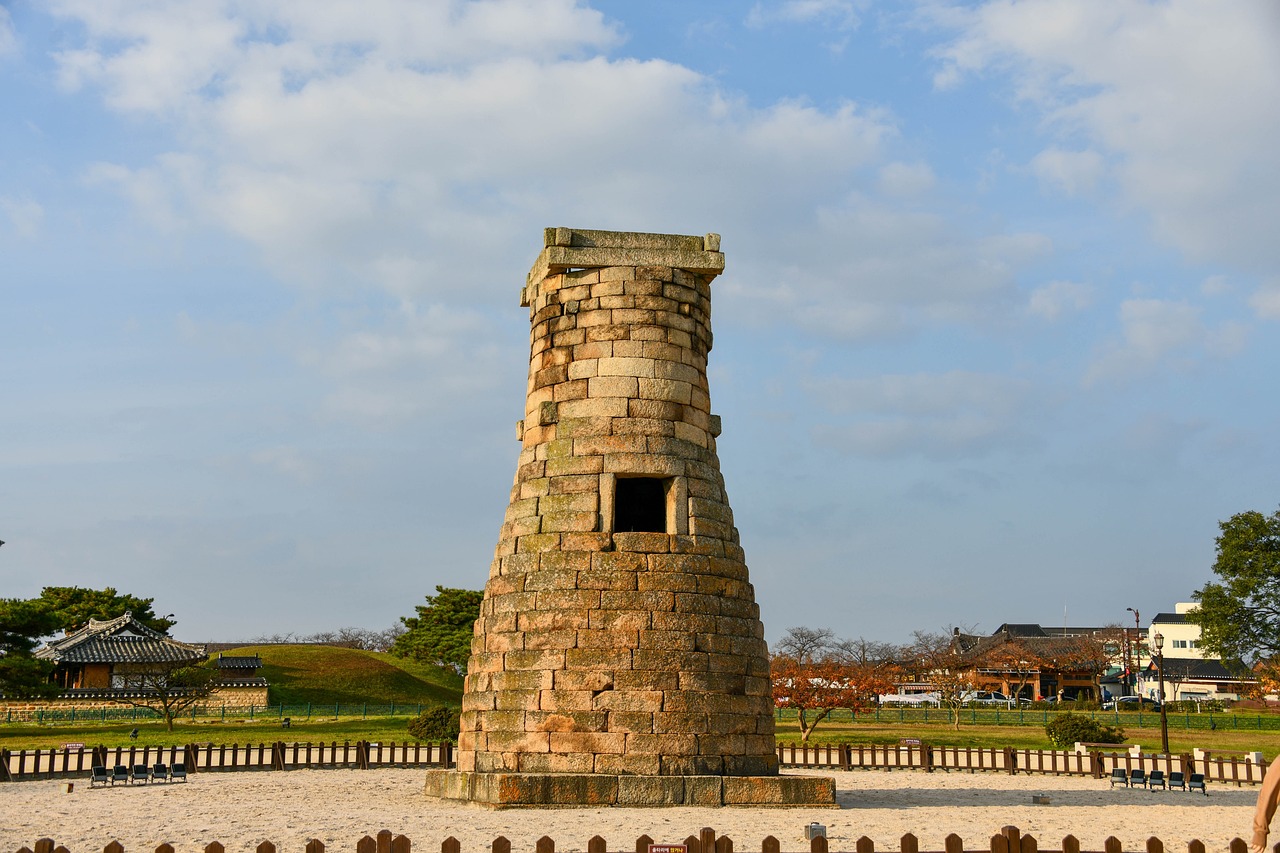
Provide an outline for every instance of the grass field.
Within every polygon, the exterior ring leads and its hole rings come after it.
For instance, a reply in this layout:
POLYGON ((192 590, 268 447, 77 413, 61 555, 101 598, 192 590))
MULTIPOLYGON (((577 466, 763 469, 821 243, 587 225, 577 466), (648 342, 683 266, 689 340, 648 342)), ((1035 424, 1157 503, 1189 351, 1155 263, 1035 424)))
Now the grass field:
MULTIPOLYGON (((111 746, 135 744, 166 745, 193 743, 236 744, 283 741, 409 741, 407 725, 412 715, 332 719, 331 713, 317 706, 311 718, 292 716, 290 728, 284 730, 277 716, 179 721, 171 734, 160 721, 38 725, 17 723, 0 725, 0 747, 12 750, 57 747, 69 742, 111 746), (135 725, 139 733, 135 741, 128 736, 135 725)), ((810 743, 896 743, 903 738, 917 738, 925 743, 942 746, 1051 749, 1042 725, 963 725, 958 732, 945 722, 915 723, 881 722, 860 718, 856 721, 843 720, 819 725, 810 743)), ((1216 729, 1170 730, 1170 748, 1176 753, 1190 752, 1193 747, 1222 750, 1262 750, 1269 758, 1280 752, 1280 731, 1216 729)), ((1138 743, 1148 750, 1159 748, 1161 734, 1157 727, 1126 727, 1130 743, 1138 743)), ((799 742, 798 728, 793 720, 778 721, 778 742, 799 742)))
POLYGON ((259 673, 270 683, 270 700, 272 704, 300 705, 308 703, 319 705, 376 703, 439 704, 459 705, 461 699, 462 678, 450 670, 421 664, 384 653, 328 646, 306 645, 262 645, 244 647, 224 652, 228 656, 257 654, 263 659, 263 666, 259 673))
MULTIPOLYGON (((821 723, 809 740, 814 744, 837 743, 865 744, 880 743, 896 743, 902 738, 917 738, 928 744, 942 746, 1048 749, 1054 748, 1045 733, 1043 725, 964 725, 957 731, 944 722, 916 723, 878 722, 862 719, 854 722, 821 723)), ((1280 751, 1280 730, 1234 730, 1227 728, 1178 731, 1170 728, 1170 750, 1175 753, 1190 753, 1193 748, 1225 750, 1262 750, 1269 758, 1280 751)), ((1159 750, 1161 737, 1157 716, 1155 726, 1139 728, 1124 720, 1127 742, 1140 744, 1147 750, 1159 750)), ((799 727, 794 721, 778 721, 777 734, 779 742, 799 742, 799 727)))

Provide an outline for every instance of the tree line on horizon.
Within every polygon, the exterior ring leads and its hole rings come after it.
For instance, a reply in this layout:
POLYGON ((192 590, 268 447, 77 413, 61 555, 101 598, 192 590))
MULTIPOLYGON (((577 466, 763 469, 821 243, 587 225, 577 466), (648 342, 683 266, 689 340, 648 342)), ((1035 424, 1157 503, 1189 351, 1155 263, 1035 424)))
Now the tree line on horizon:
MULTIPOLYGON (((957 633, 916 631, 910 644, 896 645, 862 639, 844 640, 828 629, 794 627, 778 643, 771 658, 776 703, 799 710, 803 738, 835 708, 869 709, 881 694, 891 692, 905 675, 927 673, 942 702, 957 707, 974 688, 973 668, 957 666, 957 652, 962 650, 969 665, 977 661, 973 649, 957 650, 957 633)), ((1213 580, 1193 594, 1200 607, 1187 616, 1202 627, 1202 648, 1238 670, 1258 677, 1261 690, 1273 692, 1280 687, 1280 512, 1267 515, 1255 511, 1241 512, 1219 523, 1213 580)), ((32 656, 42 638, 83 627, 91 619, 112 619, 129 610, 141 623, 167 636, 175 621, 171 615, 156 616, 152 599, 119 593, 115 588, 45 587, 37 599, 0 599, 0 696, 55 696, 61 689, 49 682, 53 666, 32 656)), ((381 631, 347 628, 299 637, 292 634, 259 637, 255 643, 309 642, 388 652, 395 656, 464 673, 483 591, 437 586, 411 616, 401 617, 397 625, 381 631)), ((1058 647, 1053 665, 1093 673, 1096 685, 1115 655, 1107 646, 1117 638, 1106 632, 1058 647)), ((983 653, 982 664, 1021 672, 1037 659, 1035 650, 1013 637, 983 653)))

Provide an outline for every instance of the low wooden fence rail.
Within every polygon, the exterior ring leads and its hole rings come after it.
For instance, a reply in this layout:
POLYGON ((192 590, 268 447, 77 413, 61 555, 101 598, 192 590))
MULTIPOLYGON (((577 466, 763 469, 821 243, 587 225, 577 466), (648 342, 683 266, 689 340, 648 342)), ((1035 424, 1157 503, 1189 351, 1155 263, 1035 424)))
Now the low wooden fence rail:
MULTIPOLYGON (((342 742, 326 743, 266 743, 238 745, 190 744, 182 746, 141 746, 9 751, 0 749, 0 781, 84 775, 94 766, 185 763, 188 772, 246 770, 285 770, 303 768, 453 767, 453 746, 449 744, 342 742)), ((916 743, 899 745, 812 745, 782 744, 777 747, 781 766, 842 770, 865 769, 903 769, 1088 776, 1106 779, 1114 768, 1155 770, 1203 773, 1207 782, 1240 785, 1260 784, 1267 767, 1232 756, 1216 755, 1199 759, 1189 755, 1134 755, 1124 752, 1045 750, 938 746, 916 743)))
MULTIPOLYGON (((1084 853, 1074 835, 1065 836, 1060 844, 1041 848, 1033 836, 1023 835, 1017 827, 1005 826, 983 846, 966 848, 963 840, 953 832, 944 839, 944 850, 936 853, 1037 853, 1041 850, 1065 853, 1084 853)), ((696 835, 692 835, 680 842, 657 845, 649 835, 641 835, 626 853, 651 853, 651 847, 658 846, 670 851, 684 847, 684 853, 734 853, 735 843, 727 836, 717 836, 714 829, 704 828, 696 835)), ((412 853, 409 838, 383 830, 374 837, 366 835, 356 843, 356 853, 412 853)), ((22 847, 15 853, 71 853, 64 847, 57 846, 51 838, 37 840, 34 849, 22 847)), ((906 834, 900 838, 899 850, 903 853, 921 853, 916 835, 906 834)), ((816 836, 810 840, 807 853, 831 853, 826 836, 816 836)), ((587 842, 586 853, 608 853, 607 841, 597 834, 587 842)), ((766 836, 759 845, 760 853, 781 853, 781 844, 775 836, 766 836)), ((545 835, 536 842, 534 853, 555 853, 556 842, 545 835)), ((508 839, 500 836, 490 844, 490 853, 511 853, 512 847, 508 839)), ((1098 853, 1124 853, 1121 841, 1109 836, 1098 853)), ((874 853, 875 847, 871 839, 864 836, 856 840, 853 853, 874 853)), ((461 846, 456 838, 448 837, 440 845, 440 853, 461 853, 461 846)), ((1151 837, 1142 849, 1146 853, 1165 853, 1165 845, 1159 838, 1151 837)), ((1248 853, 1248 846, 1242 839, 1234 838, 1228 844, 1228 853, 1248 853)), ((313 838, 304 845, 304 853, 325 853, 325 844, 313 838)), ((1187 853, 1206 853, 1206 846, 1196 839, 1186 845, 1187 853)), ((215 841, 204 846, 203 853, 226 853, 224 845, 215 841)), ((270 842, 263 842, 255 848, 255 853, 277 853, 278 847, 270 842)), ((123 846, 114 841, 103 848, 103 853, 125 853, 123 846)), ((155 848, 155 853, 175 853, 175 848, 168 843, 155 848)), ((1273 853, 1280 853, 1280 844, 1273 846, 1273 853)))
POLYGON ((1189 754, 1171 755, 1144 754, 1136 756, 1128 752, 1049 750, 936 746, 922 743, 859 745, 841 744, 807 745, 790 743, 778 745, 779 762, 782 766, 846 770, 873 769, 952 770, 1054 775, 1074 775, 1106 778, 1116 766, 1129 771, 1140 768, 1148 773, 1157 768, 1164 772, 1203 773, 1206 781, 1237 785, 1260 784, 1268 765, 1254 763, 1235 756, 1214 755, 1200 760, 1189 754))
POLYGON ((394 743, 336 741, 329 743, 287 743, 283 742, 236 745, 190 744, 179 746, 135 746, 9 751, 0 749, 0 782, 88 774, 93 766, 104 767, 184 763, 188 772, 244 770, 283 770, 305 768, 344 768, 367 769, 382 767, 453 767, 453 747, 450 743, 428 744, 416 742, 394 743))

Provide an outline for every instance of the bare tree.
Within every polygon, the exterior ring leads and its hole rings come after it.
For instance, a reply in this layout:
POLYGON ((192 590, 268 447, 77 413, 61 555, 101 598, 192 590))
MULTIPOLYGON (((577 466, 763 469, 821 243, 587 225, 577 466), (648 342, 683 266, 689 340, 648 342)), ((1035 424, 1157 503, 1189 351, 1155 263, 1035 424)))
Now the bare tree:
POLYGON ((791 658, 801 663, 809 663, 826 658, 835 641, 834 632, 829 629, 814 629, 803 627, 791 627, 777 645, 775 651, 777 655, 791 658))
POLYGON ((980 661, 971 648, 967 648, 962 639, 965 635, 957 629, 950 634, 942 634, 919 631, 913 633, 914 641, 907 650, 920 680, 927 681, 938 695, 940 704, 949 710, 956 730, 960 727, 960 709, 977 687, 977 671, 980 661))
POLYGON ((209 664, 193 664, 189 661, 176 661, 147 665, 147 669, 124 674, 123 686, 128 693, 122 700, 135 707, 143 707, 158 711, 162 716, 169 731, 173 731, 175 718, 206 699, 219 685, 219 672, 209 664))

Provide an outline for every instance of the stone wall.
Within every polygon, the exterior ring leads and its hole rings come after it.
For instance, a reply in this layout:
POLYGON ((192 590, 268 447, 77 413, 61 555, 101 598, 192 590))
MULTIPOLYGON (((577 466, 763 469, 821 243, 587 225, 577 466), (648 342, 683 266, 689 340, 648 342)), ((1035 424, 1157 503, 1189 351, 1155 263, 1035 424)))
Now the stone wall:
MULTIPOLYGON (((135 706, 121 700, 76 698, 68 700, 55 699, 43 700, 0 700, 0 719, 15 721, 36 721, 40 712, 65 714, 74 709, 76 713, 116 709, 129 709, 135 706)), ((225 688, 214 692, 198 706, 207 710, 199 713, 215 713, 224 708, 228 711, 247 712, 252 707, 263 709, 268 705, 268 688, 264 686, 225 688)))
POLYGON ((516 429, 523 446, 476 628, 465 686, 457 765, 460 771, 664 775, 772 775, 778 772, 765 635, 715 452, 721 421, 711 412, 706 370, 712 339, 710 316, 711 281, 723 267, 718 238, 548 229, 544 248, 521 294, 531 318, 530 368, 524 419, 516 429), (621 496, 631 494, 630 477, 653 480, 661 530, 618 530, 621 496))

